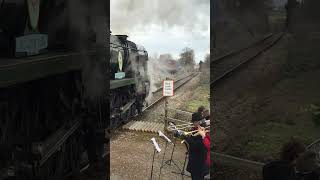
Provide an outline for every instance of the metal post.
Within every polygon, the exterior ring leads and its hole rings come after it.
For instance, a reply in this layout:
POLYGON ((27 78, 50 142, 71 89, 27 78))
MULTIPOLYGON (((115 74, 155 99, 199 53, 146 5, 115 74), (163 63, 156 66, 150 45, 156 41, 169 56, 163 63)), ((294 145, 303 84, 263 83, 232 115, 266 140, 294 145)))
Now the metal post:
POLYGON ((173 154, 175 149, 176 143, 176 138, 174 138, 174 144, 171 154, 170 160, 168 160, 169 163, 167 164, 171 165, 171 163, 173 160, 173 154))
POLYGON ((168 122, 168 104, 167 97, 165 97, 165 107, 164 105, 165 109, 165 112, 164 119, 165 117, 164 121, 165 125, 164 123, 164 132, 167 133, 167 128, 168 124, 167 120, 168 122))
MULTIPOLYGON (((167 119, 168 115, 168 101, 166 96, 165 98, 165 104, 164 109, 165 107, 165 112, 164 119, 165 117, 164 121, 165 125, 164 123, 164 131, 166 134, 167 130, 168 122, 167 123, 168 117, 167 119)), ((168 80, 167 76, 166 79, 167 80, 168 80)))
POLYGON ((156 150, 154 147, 153 160, 152 161, 151 174, 150 180, 152 180, 153 172, 154 162, 156 150))

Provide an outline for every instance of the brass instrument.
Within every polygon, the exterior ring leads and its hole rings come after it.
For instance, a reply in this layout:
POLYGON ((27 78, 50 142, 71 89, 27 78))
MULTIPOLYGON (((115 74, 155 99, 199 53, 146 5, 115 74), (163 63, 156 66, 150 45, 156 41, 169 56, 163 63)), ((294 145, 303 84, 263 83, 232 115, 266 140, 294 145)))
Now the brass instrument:
MULTIPOLYGON (((169 123, 169 125, 168 130, 174 132, 174 135, 177 137, 196 136, 201 135, 197 132, 200 130, 191 130, 191 129, 196 127, 193 124, 193 123, 186 122, 186 123, 178 125, 172 124, 174 123, 169 123)), ((210 132, 210 124, 210 120, 205 121, 206 124, 209 124, 208 126, 204 128, 205 130, 205 132, 210 132)))
MULTIPOLYGON (((185 132, 185 135, 190 135, 188 134, 195 136, 199 135, 198 131, 200 130, 192 130, 194 131, 185 132), (196 134, 193 134, 194 133, 196 134)), ((209 128, 210 130, 210 126, 209 126, 205 128, 205 132, 210 132, 209 128), (208 129, 208 130, 207 131, 207 129, 208 129)))

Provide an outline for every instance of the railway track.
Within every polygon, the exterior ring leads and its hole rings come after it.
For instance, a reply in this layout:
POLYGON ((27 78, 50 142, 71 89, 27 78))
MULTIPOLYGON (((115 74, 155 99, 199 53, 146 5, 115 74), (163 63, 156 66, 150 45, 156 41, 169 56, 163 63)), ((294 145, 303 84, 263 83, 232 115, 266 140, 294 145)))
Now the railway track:
MULTIPOLYGON (((161 101, 166 97, 163 97, 162 94, 162 87, 159 88, 154 92, 153 97, 153 102, 142 110, 143 113, 146 110, 148 110, 161 101)), ((195 72, 174 81, 175 85, 174 90, 176 90, 178 89, 188 82, 193 78, 199 74, 196 72, 195 72)))
POLYGON ((222 56, 215 59, 211 62, 211 68, 213 68, 214 69, 210 71, 213 72, 213 79, 210 83, 211 85, 215 85, 217 84, 228 77, 233 73, 239 70, 244 65, 253 60, 266 51, 272 47, 283 37, 284 33, 278 33, 276 34, 269 34, 252 44, 247 47, 234 51, 222 56))
MULTIPOLYGON (((187 78, 191 75, 194 73, 192 73, 186 76, 180 77, 181 75, 174 79, 173 79, 175 82, 176 83, 183 80, 183 79, 187 78)), ((160 87, 153 92, 151 93, 156 93, 162 90, 163 87, 162 86, 160 87)))

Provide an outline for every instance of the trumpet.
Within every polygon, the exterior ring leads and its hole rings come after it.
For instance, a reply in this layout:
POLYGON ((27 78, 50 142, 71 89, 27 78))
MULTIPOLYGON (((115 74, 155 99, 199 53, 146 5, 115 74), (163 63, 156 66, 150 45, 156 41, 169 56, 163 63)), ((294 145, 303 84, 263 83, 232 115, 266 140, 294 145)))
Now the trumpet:
MULTIPOLYGON (((169 126, 168 128, 175 130, 188 130, 188 129, 196 127, 193 125, 195 124, 191 122, 187 122, 183 124, 176 125, 171 122, 169 122, 169 126)), ((208 126, 210 126, 210 120, 205 120, 205 119, 201 121, 199 121, 199 124, 203 124, 204 123, 208 126)))
MULTIPOLYGON (((174 136, 176 137, 180 137, 195 136, 200 135, 199 130, 194 130, 190 131, 184 130, 183 129, 189 128, 189 129, 195 126, 190 126, 190 123, 183 124, 178 127, 176 127, 180 125, 174 125, 173 123, 169 123, 170 127, 171 129, 172 127, 172 132, 174 132, 174 136), (186 126, 183 126, 184 125, 186 126)), ((205 132, 210 132, 210 125, 204 128, 205 132)), ((191 124, 193 124, 192 122, 191 124)))
MULTIPOLYGON (((194 130, 192 131, 186 132, 183 134, 188 135, 190 134, 194 136, 199 135, 199 130, 194 130), (193 134, 194 133, 196 134, 193 134)), ((205 132, 210 132, 210 126, 204 128, 205 132)))

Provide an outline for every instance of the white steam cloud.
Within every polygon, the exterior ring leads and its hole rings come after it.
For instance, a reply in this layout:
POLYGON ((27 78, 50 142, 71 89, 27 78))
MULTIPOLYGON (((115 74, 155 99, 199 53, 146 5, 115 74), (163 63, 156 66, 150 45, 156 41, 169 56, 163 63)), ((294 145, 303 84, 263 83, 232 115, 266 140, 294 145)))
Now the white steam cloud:
POLYGON ((195 50, 196 61, 203 60, 210 46, 210 0, 150 0, 111 0, 110 7, 110 23, 112 34, 124 34, 128 35, 130 40, 145 47, 149 54, 163 54, 170 53, 177 59, 181 50, 187 46, 195 50))
POLYGON ((111 26, 113 31, 120 33, 130 33, 130 30, 139 26, 145 26, 147 29, 149 25, 153 24, 157 24, 163 27, 182 26, 189 30, 193 32, 197 31, 199 29, 205 31, 208 29, 209 21, 208 17, 209 13, 210 5, 210 0, 191 0, 187 1, 183 0, 151 0, 138 0, 140 1, 132 0, 111 0, 111 8, 110 12, 111 16, 111 26))

